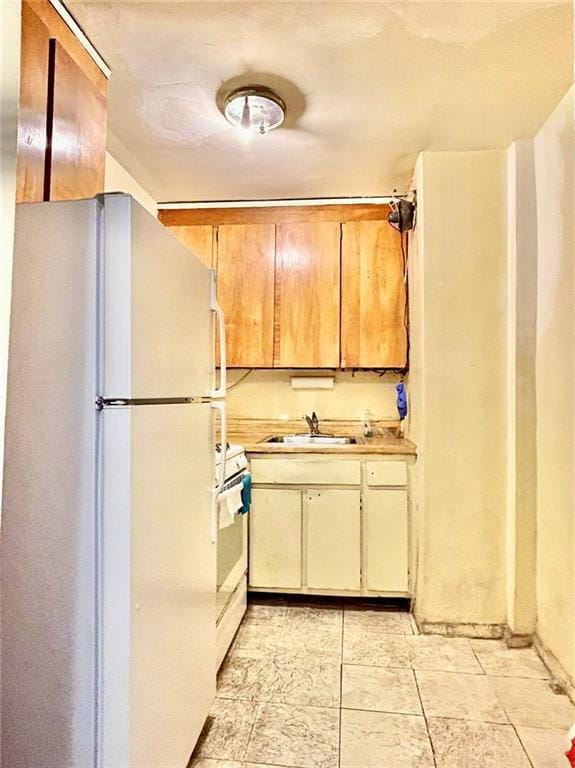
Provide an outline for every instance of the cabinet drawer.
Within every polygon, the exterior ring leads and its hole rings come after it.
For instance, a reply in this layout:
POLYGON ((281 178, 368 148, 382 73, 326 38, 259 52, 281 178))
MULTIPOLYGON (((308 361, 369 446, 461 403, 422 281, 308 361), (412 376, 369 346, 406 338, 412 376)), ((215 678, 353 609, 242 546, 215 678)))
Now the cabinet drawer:
POLYGON ((366 463, 367 484, 370 486, 407 486, 407 464, 403 461, 374 461, 366 463))
POLYGON ((296 484, 315 485, 319 484, 338 485, 361 485, 361 467, 359 461, 332 460, 271 459, 252 459, 250 463, 253 482, 261 484, 296 484))

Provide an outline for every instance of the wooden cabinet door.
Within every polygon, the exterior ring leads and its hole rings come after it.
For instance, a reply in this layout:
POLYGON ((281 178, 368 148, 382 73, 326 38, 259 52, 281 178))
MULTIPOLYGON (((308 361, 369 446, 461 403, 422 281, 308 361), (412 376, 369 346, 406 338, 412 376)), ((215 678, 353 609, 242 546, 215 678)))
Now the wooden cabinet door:
POLYGON ((37 202, 44 200, 44 180, 46 147, 49 47, 50 31, 26 2, 22 3, 22 24, 18 132, 16 202, 37 202))
POLYGON ((315 589, 344 590, 359 590, 361 586, 360 490, 315 490, 305 492, 306 516, 306 545, 307 587, 315 589))
POLYGON ((94 84, 57 41, 51 41, 55 46, 54 55, 53 117, 51 127, 51 156, 49 174, 50 200, 61 200, 87 198, 103 192, 106 142, 106 122, 107 112, 105 95, 94 84))
POLYGON ((408 593, 408 512, 407 491, 393 489, 371 490, 364 492, 366 552, 366 569, 365 580, 367 589, 388 592, 408 593))
POLYGON ((256 588, 281 588, 300 589, 302 585, 302 512, 301 491, 285 489, 254 489, 252 493, 252 504, 249 517, 249 586, 256 588))
POLYGON ((213 240, 214 234, 212 225, 200 225, 198 226, 169 226, 170 231, 185 245, 207 266, 211 268, 214 266, 213 251, 213 240))
POLYGON ((341 367, 364 368, 404 367, 407 361, 406 296, 400 236, 386 221, 363 221, 359 222, 347 222, 342 225, 342 278, 341 367))
POLYGON ((217 235, 217 296, 225 316, 227 348, 227 366, 232 367, 256 367, 271 368, 273 364, 275 229, 273 224, 219 225, 217 235))
POLYGON ((285 223, 277 225, 276 235, 275 347, 274 354, 274 367, 294 368, 303 367, 315 368, 339 366, 340 328, 340 223, 333 222, 285 223))

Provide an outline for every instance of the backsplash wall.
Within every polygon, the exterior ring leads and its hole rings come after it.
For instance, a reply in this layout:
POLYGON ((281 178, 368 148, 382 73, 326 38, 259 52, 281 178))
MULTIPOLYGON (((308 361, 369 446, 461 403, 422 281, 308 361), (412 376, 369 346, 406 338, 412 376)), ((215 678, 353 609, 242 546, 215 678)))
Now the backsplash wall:
POLYGON ((240 384, 234 385, 247 373, 247 369, 235 369, 228 372, 228 412, 231 417, 274 419, 299 419, 306 413, 317 412, 319 419, 352 419, 365 420, 367 410, 373 420, 397 419, 395 384, 401 379, 397 374, 387 373, 383 376, 371 371, 355 372, 334 372, 335 383, 333 389, 294 390, 291 386, 291 376, 318 375, 326 376, 326 371, 276 370, 252 370, 240 384))

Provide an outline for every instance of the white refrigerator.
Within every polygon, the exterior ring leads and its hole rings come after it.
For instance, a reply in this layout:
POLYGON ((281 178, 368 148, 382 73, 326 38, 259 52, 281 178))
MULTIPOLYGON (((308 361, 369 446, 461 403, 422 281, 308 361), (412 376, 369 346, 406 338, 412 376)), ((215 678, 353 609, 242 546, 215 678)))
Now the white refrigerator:
POLYGON ((214 479, 214 414, 220 410, 221 440, 225 449, 225 336, 222 316, 215 300, 214 275, 156 220, 126 194, 112 194, 88 200, 20 205, 17 211, 9 364, 5 475, 1 540, 2 596, 2 768, 185 768, 208 714, 215 692, 216 495, 214 479), (215 390, 214 313, 220 322, 222 376, 215 390))

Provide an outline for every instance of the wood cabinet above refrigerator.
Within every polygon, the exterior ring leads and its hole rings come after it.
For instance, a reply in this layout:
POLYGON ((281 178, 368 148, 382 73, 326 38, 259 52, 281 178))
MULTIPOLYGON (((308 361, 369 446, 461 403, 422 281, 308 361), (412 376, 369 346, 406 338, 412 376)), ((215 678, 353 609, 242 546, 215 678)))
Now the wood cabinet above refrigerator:
POLYGON ((218 298, 226 316, 229 366, 241 368, 355 368, 362 369, 406 368, 408 363, 407 298, 404 280, 406 244, 402 249, 401 236, 387 223, 388 205, 352 205, 285 206, 160 210, 159 218, 202 259, 202 243, 211 241, 206 228, 211 228, 214 245, 213 265, 218 274, 218 298))
POLYGON ((106 94, 108 80, 48 0, 23 0, 17 168, 17 202, 31 202, 88 198, 104 191, 107 107, 106 94))

